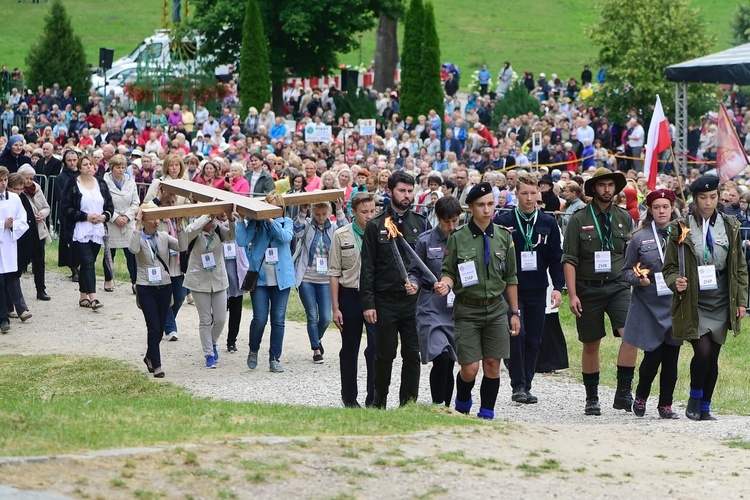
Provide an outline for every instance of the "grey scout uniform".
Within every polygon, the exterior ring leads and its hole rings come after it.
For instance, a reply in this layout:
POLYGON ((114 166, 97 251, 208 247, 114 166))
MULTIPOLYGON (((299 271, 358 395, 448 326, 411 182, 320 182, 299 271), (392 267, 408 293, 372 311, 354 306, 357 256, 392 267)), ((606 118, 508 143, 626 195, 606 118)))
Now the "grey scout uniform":
MULTIPOLYGON (((409 272, 409 281, 420 288, 417 306, 416 323, 422 363, 426 364, 444 352, 448 352, 452 360, 456 362, 455 345, 453 327, 453 307, 448 305, 448 297, 441 297, 434 292, 433 285, 422 273, 418 266, 412 263, 409 272)), ((441 268, 444 254, 448 239, 438 227, 420 235, 415 249, 417 254, 439 280, 441 276, 441 268)))

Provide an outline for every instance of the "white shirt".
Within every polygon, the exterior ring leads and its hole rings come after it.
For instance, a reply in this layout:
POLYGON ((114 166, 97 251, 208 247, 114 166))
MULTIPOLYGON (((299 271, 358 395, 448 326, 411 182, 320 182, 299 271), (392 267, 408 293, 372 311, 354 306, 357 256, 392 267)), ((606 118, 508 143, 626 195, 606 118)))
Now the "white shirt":
MULTIPOLYGON (((105 224, 96 224, 86 221, 76 222, 73 235, 73 241, 84 243, 92 241, 100 245, 104 244, 105 224)), ((94 188, 89 190, 83 187, 79 180, 76 181, 77 186, 82 195, 80 210, 86 213, 103 214, 104 200, 100 191, 98 182, 94 182, 94 188)))
POLYGON ((633 128, 631 133, 628 137, 628 144, 631 148, 636 147, 643 147, 644 141, 645 136, 643 127, 639 124, 633 128))

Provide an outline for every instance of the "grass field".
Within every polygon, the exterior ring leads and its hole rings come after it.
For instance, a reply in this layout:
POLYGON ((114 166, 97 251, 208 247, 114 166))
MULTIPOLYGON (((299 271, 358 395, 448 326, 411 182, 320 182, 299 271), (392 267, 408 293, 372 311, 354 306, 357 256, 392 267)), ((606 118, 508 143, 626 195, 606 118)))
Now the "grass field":
MULTIPOLYGON (((596 21, 598 16, 593 0, 540 0, 531 3, 520 0, 498 0, 491 2, 468 0, 459 4, 452 0, 433 0, 441 49, 441 60, 457 63, 465 77, 485 62, 495 78, 504 60, 509 60, 518 72, 528 69, 534 72, 556 73, 562 77, 572 76, 579 77, 583 64, 590 64, 595 74, 596 50, 584 36, 584 27, 596 21)), ((92 0, 64 0, 77 34, 82 37, 89 62, 96 66, 99 47, 115 48, 115 59, 130 53, 142 39, 151 34, 161 23, 161 0, 131 0, 127 2, 92 0)), ((0 19, 3 47, 0 64, 23 69, 31 41, 39 37, 43 28, 43 18, 50 4, 0 0, 3 14, 0 19)), ((710 31, 718 36, 717 50, 730 47, 730 19, 738 3, 724 0, 692 0, 704 15, 710 31)), ((362 36, 362 58, 367 65, 374 56, 375 39, 374 30, 362 36)), ((359 63, 359 50, 341 56, 341 63, 355 65, 359 63)), ((399 41, 404 36, 400 30, 399 41)), ((466 77, 462 83, 468 85, 466 77)))

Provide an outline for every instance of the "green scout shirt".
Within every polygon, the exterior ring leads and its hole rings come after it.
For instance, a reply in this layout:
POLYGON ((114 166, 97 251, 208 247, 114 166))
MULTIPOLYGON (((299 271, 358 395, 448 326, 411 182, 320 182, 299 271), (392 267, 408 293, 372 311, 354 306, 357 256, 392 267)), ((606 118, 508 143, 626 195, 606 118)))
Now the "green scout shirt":
POLYGON ((580 210, 571 216, 567 227, 564 241, 562 262, 571 264, 576 267, 576 279, 583 280, 602 280, 607 281, 614 280, 620 277, 624 261, 625 249, 633 223, 631 215, 623 208, 610 204, 604 212, 611 216, 612 242, 614 248, 605 248, 599 237, 600 231, 604 231, 600 215, 602 211, 597 203, 592 201, 586 208, 580 210), (594 253, 609 249, 611 257, 611 271, 607 273, 596 273, 594 267, 594 253), (595 221, 591 208, 598 219, 595 221))
POLYGON ((454 283, 454 292, 457 298, 473 300, 483 300, 496 298, 504 292, 507 285, 514 285, 518 283, 517 276, 516 258, 513 239, 509 231, 497 225, 490 224, 485 231, 490 243, 490 262, 485 266, 485 254, 483 232, 472 220, 466 225, 457 230, 449 236, 442 264, 442 275, 450 277, 454 283), (478 280, 477 284, 465 288, 461 285, 458 264, 472 261, 475 263, 478 280))

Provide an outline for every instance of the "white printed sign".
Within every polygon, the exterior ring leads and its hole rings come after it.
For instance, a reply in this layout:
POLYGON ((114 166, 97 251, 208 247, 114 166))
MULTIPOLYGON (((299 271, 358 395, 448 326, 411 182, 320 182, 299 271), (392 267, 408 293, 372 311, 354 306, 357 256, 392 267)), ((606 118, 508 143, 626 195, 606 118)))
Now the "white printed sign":
POLYGON ((305 126, 305 138, 307 142, 332 142, 332 127, 327 125, 309 124, 305 126))
POLYGON ((374 136, 376 132, 376 119, 360 119, 358 122, 360 134, 362 136, 374 136))

